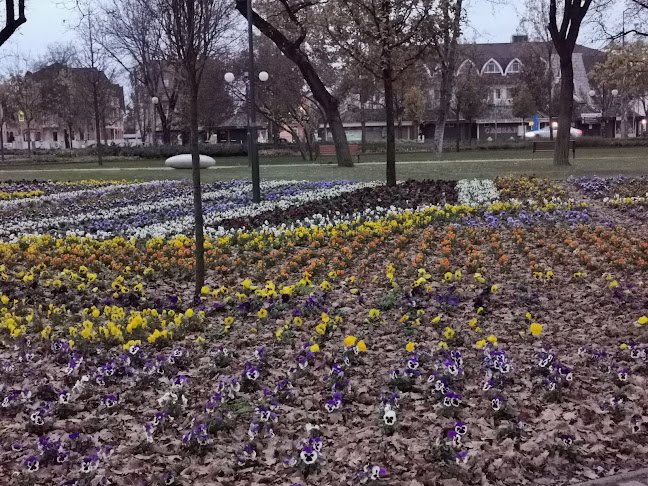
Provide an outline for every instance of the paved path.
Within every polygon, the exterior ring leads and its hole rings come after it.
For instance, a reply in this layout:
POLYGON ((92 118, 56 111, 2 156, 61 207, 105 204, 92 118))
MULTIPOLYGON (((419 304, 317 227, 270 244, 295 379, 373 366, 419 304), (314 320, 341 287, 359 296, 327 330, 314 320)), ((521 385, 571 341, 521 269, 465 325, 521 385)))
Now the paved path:
MULTIPOLYGON (((105 172, 138 171, 173 171, 178 169, 163 166, 125 167, 112 167, 98 166, 82 168, 58 168, 44 169, 32 168, 28 166, 21 166, 2 168, 3 172, 28 172, 33 173, 64 172, 105 172)), ((521 162, 546 161, 548 162, 552 159, 544 158, 504 158, 500 159, 469 159, 447 160, 403 161, 397 161, 397 166, 408 165, 419 165, 434 164, 432 165, 464 163, 521 162)), ((337 168, 337 164, 329 164, 305 163, 304 162, 292 164, 262 164, 260 168, 267 169, 275 167, 280 168, 291 168, 312 166, 337 168)), ((247 165, 230 165, 226 166, 215 166, 207 168, 207 170, 248 169, 247 165)), ((586 157, 579 159, 588 161, 597 160, 618 160, 618 157, 611 156, 597 157, 586 157)), ((384 166, 385 161, 376 161, 372 162, 361 162, 355 167, 370 166, 384 166)), ((635 156, 627 156, 623 159, 644 159, 646 157, 635 156)))
POLYGON ((648 486, 648 468, 643 469, 628 473, 621 474, 613 476, 601 478, 577 484, 572 486, 648 486))

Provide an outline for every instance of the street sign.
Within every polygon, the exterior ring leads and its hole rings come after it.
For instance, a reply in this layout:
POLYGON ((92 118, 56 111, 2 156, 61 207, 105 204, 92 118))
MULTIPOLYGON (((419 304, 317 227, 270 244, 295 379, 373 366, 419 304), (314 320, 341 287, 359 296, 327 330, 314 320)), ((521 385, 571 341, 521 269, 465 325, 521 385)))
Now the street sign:
POLYGON ((19 111, 18 114, 18 121, 20 122, 24 122, 25 120, 24 112, 23 111, 19 111))

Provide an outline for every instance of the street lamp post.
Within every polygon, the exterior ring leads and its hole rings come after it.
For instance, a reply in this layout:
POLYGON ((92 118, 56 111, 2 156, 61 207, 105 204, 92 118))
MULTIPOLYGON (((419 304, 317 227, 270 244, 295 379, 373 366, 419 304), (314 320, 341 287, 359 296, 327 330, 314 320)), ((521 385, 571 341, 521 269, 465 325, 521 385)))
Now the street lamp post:
MULTIPOLYGON (((252 172, 253 202, 257 203, 261 201, 259 163, 257 145, 256 108, 254 102, 254 85, 255 83, 254 76, 250 76, 249 73, 245 73, 244 78, 246 85, 246 102, 248 110, 248 157, 252 172)), ((235 82, 235 75, 230 72, 226 72, 224 78, 226 82, 231 83, 235 82)), ((262 71, 258 74, 258 79, 263 82, 267 81, 269 78, 268 72, 262 71)))
POLYGON ((153 146, 156 146, 156 107, 159 102, 159 98, 154 95, 151 99, 151 115, 152 113, 151 122, 151 128, 150 126, 151 134, 151 141, 153 146))
POLYGON ((623 11, 622 16, 622 46, 625 46, 625 39, 626 35, 625 26, 625 18, 626 12, 630 10, 633 7, 628 7, 623 11))

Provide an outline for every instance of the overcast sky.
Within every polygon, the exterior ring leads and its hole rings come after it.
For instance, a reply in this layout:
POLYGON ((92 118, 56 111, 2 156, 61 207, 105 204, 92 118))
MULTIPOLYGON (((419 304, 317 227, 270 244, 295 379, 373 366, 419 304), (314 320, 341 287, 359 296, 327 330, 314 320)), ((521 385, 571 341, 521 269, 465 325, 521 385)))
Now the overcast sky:
MULTIPOLYGON (((27 23, 20 28, 11 41, 3 46, 4 52, 13 52, 17 50, 24 54, 28 54, 32 59, 36 59, 45 53, 48 44, 74 40, 74 35, 70 31, 70 26, 74 22, 75 12, 65 8, 64 3, 71 3, 67 0, 27 0, 27 23)), ((522 4, 522 0, 512 0, 507 6, 500 5, 496 7, 490 2, 486 0, 471 0, 468 10, 468 17, 470 25, 465 32, 465 37, 470 41, 485 42, 508 42, 519 24, 518 13, 514 5, 522 4)), ((579 42, 586 43, 585 39, 580 39, 579 42)))

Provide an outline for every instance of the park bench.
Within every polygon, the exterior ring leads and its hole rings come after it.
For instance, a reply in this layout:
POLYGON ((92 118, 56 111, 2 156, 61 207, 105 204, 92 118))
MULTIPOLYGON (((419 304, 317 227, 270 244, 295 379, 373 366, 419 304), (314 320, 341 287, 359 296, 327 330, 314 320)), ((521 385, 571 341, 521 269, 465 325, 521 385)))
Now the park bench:
MULTIPOLYGON (((336 152, 335 145, 319 145, 319 152, 320 156, 335 156, 336 152)), ((349 149, 352 156, 356 156, 359 164, 360 161, 360 154, 358 145, 354 144, 350 144, 349 149)), ((320 161, 321 164, 321 158, 320 161)))
MULTIPOLYGON (((533 155, 537 152, 555 152, 555 141, 533 141, 533 155)), ((571 152, 572 150, 573 157, 575 160, 576 140, 569 140, 570 148, 571 152)))

